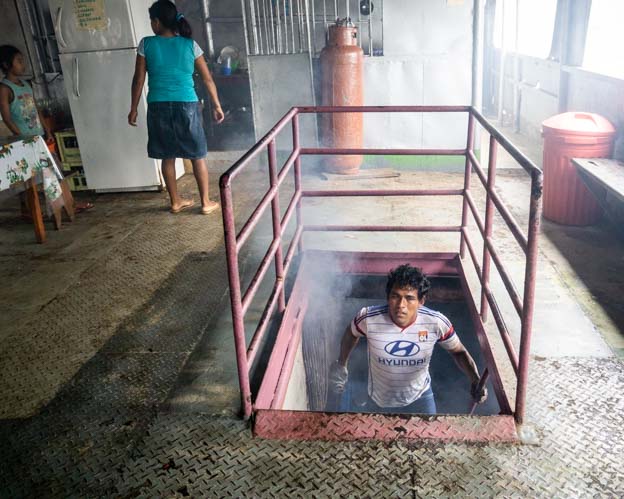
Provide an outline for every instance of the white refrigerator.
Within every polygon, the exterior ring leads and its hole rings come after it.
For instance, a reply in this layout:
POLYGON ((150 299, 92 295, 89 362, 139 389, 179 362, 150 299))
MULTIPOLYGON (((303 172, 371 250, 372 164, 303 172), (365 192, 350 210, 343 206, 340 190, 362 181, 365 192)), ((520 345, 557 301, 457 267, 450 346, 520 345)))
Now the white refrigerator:
MULTIPOLYGON (((79 2, 75 0, 49 0, 66 88, 88 187, 99 192, 157 190, 163 185, 159 161, 147 158, 146 87, 139 101, 137 127, 128 126, 127 120, 130 104, 130 87, 135 65, 136 48, 142 37, 153 35, 147 10, 154 0, 90 0, 79 2)), ((175 164, 178 178, 185 172, 180 158, 175 164)))

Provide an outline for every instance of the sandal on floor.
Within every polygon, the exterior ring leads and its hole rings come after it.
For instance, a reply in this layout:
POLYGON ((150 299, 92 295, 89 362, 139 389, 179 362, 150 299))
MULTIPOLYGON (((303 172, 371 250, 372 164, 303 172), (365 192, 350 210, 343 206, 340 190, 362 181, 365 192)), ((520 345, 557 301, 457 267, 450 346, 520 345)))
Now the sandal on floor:
POLYGON ((75 202, 74 207, 75 214, 76 213, 80 213, 84 211, 88 210, 94 207, 94 204, 89 202, 75 202))
POLYGON ((171 208, 170 211, 171 213, 176 214, 181 212, 193 206, 195 201, 191 200, 187 200, 182 203, 177 209, 171 208))
POLYGON ((201 214, 206 215, 207 215, 217 210, 220 206, 218 203, 214 202, 212 203, 214 204, 204 207, 201 208, 201 214))

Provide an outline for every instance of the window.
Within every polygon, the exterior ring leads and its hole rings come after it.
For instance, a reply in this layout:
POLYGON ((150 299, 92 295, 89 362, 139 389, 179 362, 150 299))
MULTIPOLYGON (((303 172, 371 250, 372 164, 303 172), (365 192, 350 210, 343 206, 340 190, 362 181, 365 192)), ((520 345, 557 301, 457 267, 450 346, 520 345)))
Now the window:
POLYGON ((525 55, 546 59, 550 51, 556 14, 557 0, 497 0, 496 7, 494 33, 494 46, 501 49, 504 40, 505 49, 509 51, 515 51, 516 38, 516 15, 518 22, 518 52, 525 55))
POLYGON ((593 0, 591 8, 586 42, 583 63, 583 68, 598 73, 624 79, 624 51, 622 47, 622 25, 624 18, 624 2, 613 0, 593 0))

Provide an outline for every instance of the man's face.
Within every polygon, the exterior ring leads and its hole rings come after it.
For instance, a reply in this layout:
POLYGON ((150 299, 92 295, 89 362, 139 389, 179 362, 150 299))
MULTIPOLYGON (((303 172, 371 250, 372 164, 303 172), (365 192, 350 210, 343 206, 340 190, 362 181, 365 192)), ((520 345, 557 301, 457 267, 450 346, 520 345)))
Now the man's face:
POLYGON ((389 313, 394 323, 400 327, 406 327, 415 321, 418 309, 422 302, 418 295, 418 291, 412 288, 402 288, 395 285, 391 290, 388 296, 389 313))

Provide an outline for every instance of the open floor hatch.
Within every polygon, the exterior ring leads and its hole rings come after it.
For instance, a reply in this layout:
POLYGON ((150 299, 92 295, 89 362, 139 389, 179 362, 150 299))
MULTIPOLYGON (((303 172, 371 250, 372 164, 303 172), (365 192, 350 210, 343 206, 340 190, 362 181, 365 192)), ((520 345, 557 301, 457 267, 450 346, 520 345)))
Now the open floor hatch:
POLYGON ((347 108, 329 107, 292 108, 265 137, 220 178, 234 333, 244 417, 253 419, 254 435, 271 438, 349 440, 373 438, 381 440, 430 438, 448 441, 518 441, 516 425, 524 420, 529 351, 533 308, 542 186, 542 173, 473 108, 460 106, 347 108), (368 407, 366 345, 361 341, 350 360, 350 380, 341 399, 328 402, 327 376, 331 362, 337 358, 342 331, 357 311, 364 306, 383 303, 385 296, 385 277, 389 270, 405 263, 422 268, 434 283, 426 304, 450 317, 472 356, 489 391, 488 401, 475 407, 469 396, 468 382, 445 352, 435 350, 430 367, 438 415, 376 414, 368 407), (298 116, 302 113, 348 112, 439 112, 468 114, 467 149, 308 149, 300 147, 298 116), (301 180, 301 156, 338 154, 465 155, 464 188, 453 190, 304 190, 301 180), (301 208, 303 197, 333 197, 339 196, 462 196, 462 217, 456 226, 414 226, 306 225, 301 208), (301 235, 307 231, 424 232, 458 232, 459 247, 445 253, 405 253, 305 250, 301 235), (528 232, 526 236, 495 191, 497 145, 501 144, 531 177, 528 232), (232 181, 266 148, 270 188, 238 232, 235 226, 232 181), (247 289, 242 292, 238 253, 270 205, 273 239, 247 289), (495 208, 525 254, 524 290, 521 296, 501 260, 491 233, 495 208), (521 324, 520 348, 517 354, 504 318, 490 285, 490 269, 493 262, 515 309, 521 324), (249 344, 245 334, 245 316, 272 262, 275 266, 275 276, 270 296, 249 344), (475 121, 490 135, 489 167, 485 173, 473 151, 475 121), (294 146, 282 169, 277 169, 276 136, 291 122, 294 146), (482 322, 491 311, 508 359, 496 358, 482 322), (485 217, 481 218, 470 191, 471 175, 474 171, 486 190, 485 217), (282 216, 279 204, 280 188, 291 169, 294 175, 294 192, 282 216), (512 398, 506 393, 498 364, 509 361, 517 380, 512 398), (468 229, 469 214, 474 220, 484 243, 483 257, 479 260, 468 229), (471 265, 480 283, 480 300, 476 300, 468 281, 466 265, 471 265), (252 394, 250 370, 261 365, 261 381, 252 394), (265 335, 274 316, 280 320, 274 339, 265 343, 265 335), (297 221, 292 236, 286 238, 286 229, 294 213, 297 221), (268 345, 268 349, 260 363, 259 352, 268 345), (285 238, 290 245, 282 249, 285 238))

